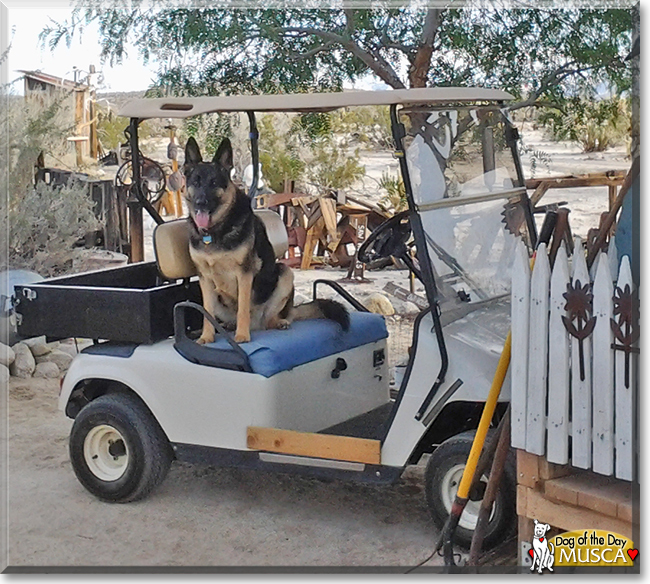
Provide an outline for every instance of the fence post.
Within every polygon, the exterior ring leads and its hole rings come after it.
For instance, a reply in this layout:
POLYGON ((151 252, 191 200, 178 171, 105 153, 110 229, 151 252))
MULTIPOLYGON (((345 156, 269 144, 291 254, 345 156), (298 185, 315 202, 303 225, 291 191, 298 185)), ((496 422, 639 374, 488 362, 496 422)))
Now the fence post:
MULTIPOLYGON (((632 480, 633 476, 632 469, 633 397, 634 378, 636 355, 629 355, 629 377, 627 387, 625 381, 626 355, 625 351, 615 351, 615 423, 616 445, 616 477, 625 480, 632 480)), ((631 293, 634 289, 629 259, 628 255, 622 258, 617 283, 617 288, 624 292, 627 284, 631 293)))
POLYGON ((537 250, 536 259, 531 278, 529 336, 528 381, 527 396, 527 418, 526 451, 543 456, 545 443, 546 405, 548 341, 548 321, 550 266, 545 244, 540 244, 537 250))
MULTIPOLYGON (((584 362, 584 379, 581 378, 580 353, 580 341, 572 336, 571 345, 571 356, 572 418, 572 464, 579 468, 588 469, 591 465, 592 440, 591 421, 591 342, 589 338, 583 341, 582 353, 584 362)), ((581 240, 577 237, 573 259, 573 284, 574 288, 579 282, 582 287, 591 283, 581 240)))
POLYGON ((526 449, 526 399, 528 376, 527 370, 528 364, 530 293, 530 262, 526 246, 520 238, 516 244, 514 261, 512 271, 511 309, 512 313, 511 327, 512 333, 511 377, 511 445, 515 448, 526 449))
POLYGON ((596 275, 593 286, 594 299, 593 304, 593 313, 596 319, 593 337, 593 471, 607 476, 613 474, 614 460, 614 446, 613 442, 614 428, 614 413, 613 409, 614 395, 614 357, 612 349, 613 336, 611 326, 613 285, 608 256, 601 252, 598 257, 597 262, 596 275))
POLYGON ((566 247, 563 242, 558 250, 551 277, 550 290, 549 347, 548 415, 547 458, 549 462, 560 464, 568 464, 568 453, 570 377, 569 358, 569 336, 562 320, 566 313, 565 307, 566 301, 563 295, 567 290, 567 285, 570 281, 568 260, 566 247))

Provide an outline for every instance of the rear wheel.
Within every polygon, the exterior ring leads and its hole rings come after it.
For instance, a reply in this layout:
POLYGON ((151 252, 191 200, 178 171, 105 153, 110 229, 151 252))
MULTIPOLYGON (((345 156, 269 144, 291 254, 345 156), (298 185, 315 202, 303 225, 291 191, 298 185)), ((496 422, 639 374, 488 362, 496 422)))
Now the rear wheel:
POLYGON ((77 478, 87 490, 102 500, 112 502, 131 502, 145 497, 165 478, 173 457, 172 449, 164 433, 155 419, 141 401, 132 395, 120 393, 100 396, 82 409, 75 419, 71 433, 69 446, 71 462, 77 478))
MULTIPOLYGON (((427 500, 432 517, 437 526, 442 529, 448 517, 460 483, 474 438, 475 432, 467 432, 451 438, 439 446, 433 453, 428 462, 425 475, 425 488, 427 500)), ((484 549, 492 547, 501 541, 513 530, 516 524, 516 477, 514 457, 509 456, 492 510, 484 540, 484 549)), ((477 522, 480 508, 488 479, 488 475, 483 475, 475 488, 470 492, 469 499, 459 521, 453 540, 461 546, 469 547, 477 522)))

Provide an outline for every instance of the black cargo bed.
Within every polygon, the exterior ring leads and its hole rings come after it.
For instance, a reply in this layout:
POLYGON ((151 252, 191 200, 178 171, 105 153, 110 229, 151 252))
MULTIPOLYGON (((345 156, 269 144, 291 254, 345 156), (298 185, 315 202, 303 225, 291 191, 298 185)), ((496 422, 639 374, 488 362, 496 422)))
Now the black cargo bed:
MULTIPOLYGON (((176 303, 186 300, 202 303, 198 281, 166 281, 160 276, 155 262, 143 262, 120 267, 49 279, 33 284, 16 286, 18 331, 21 336, 26 337, 45 335, 51 340, 73 337, 136 343, 153 343, 173 335, 173 308, 176 303)), ((188 323, 194 328, 201 328, 200 316, 197 312, 196 321, 188 323)))

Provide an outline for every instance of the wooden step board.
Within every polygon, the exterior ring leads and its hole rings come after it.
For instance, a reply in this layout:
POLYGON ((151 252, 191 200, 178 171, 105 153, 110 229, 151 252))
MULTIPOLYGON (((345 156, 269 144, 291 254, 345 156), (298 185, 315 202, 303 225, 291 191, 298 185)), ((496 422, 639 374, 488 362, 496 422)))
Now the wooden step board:
POLYGON ((277 453, 370 464, 380 464, 381 441, 376 440, 312 433, 307 433, 273 428, 253 427, 247 427, 247 447, 253 449, 277 453))

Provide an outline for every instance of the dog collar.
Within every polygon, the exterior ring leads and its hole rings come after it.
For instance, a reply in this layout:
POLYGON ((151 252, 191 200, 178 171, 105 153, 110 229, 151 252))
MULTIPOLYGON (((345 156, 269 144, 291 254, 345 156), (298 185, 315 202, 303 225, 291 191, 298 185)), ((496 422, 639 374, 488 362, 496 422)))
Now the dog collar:
POLYGON ((204 244, 208 245, 213 242, 212 241, 212 237, 208 231, 198 227, 198 226, 194 220, 193 221, 194 225, 197 230, 201 236, 204 244))

